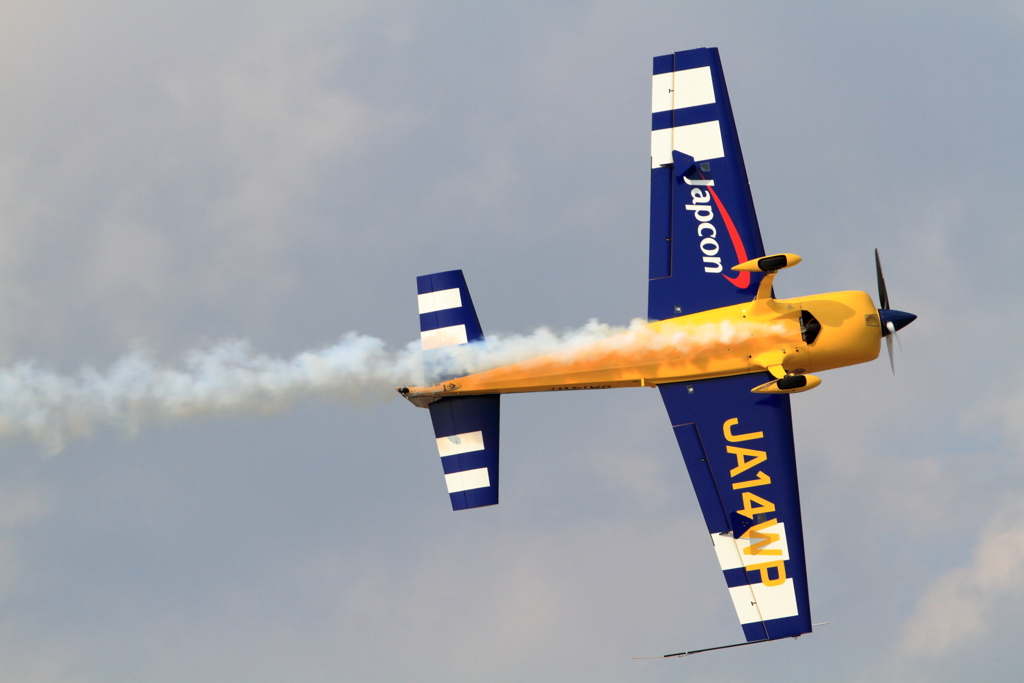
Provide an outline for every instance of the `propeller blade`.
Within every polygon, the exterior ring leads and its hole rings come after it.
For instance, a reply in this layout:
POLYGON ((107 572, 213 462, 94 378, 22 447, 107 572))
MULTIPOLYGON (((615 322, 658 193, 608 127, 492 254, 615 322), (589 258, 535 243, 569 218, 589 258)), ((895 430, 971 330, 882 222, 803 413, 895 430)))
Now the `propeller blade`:
POLYGON ((875 251, 876 271, 879 296, 879 309, 890 309, 889 302, 878 250, 876 247, 875 251))
POLYGON ((878 312, 883 328, 882 335, 886 340, 891 370, 895 376, 893 342, 894 337, 902 353, 902 343, 896 334, 898 330, 913 322, 917 316, 909 313, 891 310, 878 250, 876 247, 875 256, 876 272, 879 296, 879 305, 878 312))
POLYGON ((893 343, 892 339, 894 335, 890 335, 886 336, 887 349, 890 362, 891 368, 893 375, 895 375, 894 356, 893 347, 893 343))

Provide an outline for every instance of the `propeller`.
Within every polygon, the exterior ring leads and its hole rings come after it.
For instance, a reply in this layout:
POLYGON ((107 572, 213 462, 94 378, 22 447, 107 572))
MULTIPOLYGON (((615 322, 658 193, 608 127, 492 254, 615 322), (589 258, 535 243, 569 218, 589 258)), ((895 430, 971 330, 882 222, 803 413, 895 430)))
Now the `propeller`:
POLYGON ((895 338, 902 352, 902 345, 896 332, 915 320, 917 316, 913 314, 891 309, 878 250, 876 247, 875 254, 876 273, 879 297, 879 306, 878 310, 882 327, 882 335, 886 340, 888 354, 892 371, 895 375, 893 341, 895 338))
POLYGON ((889 309, 889 301, 883 273, 878 248, 874 250, 876 269, 876 273, 879 295, 879 309, 889 309))

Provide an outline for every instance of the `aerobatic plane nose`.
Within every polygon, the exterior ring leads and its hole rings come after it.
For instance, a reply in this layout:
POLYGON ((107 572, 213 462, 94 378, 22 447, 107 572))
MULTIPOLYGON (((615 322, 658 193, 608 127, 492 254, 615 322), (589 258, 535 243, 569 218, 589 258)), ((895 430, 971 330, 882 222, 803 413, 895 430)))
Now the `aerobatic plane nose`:
POLYGON ((913 322, 918 317, 914 314, 890 309, 879 309, 879 312, 882 324, 882 337, 886 336, 892 332, 898 331, 913 322))

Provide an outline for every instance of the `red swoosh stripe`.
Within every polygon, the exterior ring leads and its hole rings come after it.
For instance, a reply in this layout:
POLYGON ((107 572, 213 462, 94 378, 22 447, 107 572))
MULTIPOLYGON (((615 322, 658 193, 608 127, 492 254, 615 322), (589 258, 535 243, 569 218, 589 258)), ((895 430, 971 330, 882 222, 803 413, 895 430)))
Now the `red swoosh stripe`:
MULTIPOLYGON (((745 247, 729 214, 717 195, 713 187, 708 188, 727 229, 739 263, 743 263, 749 260, 747 256, 745 247)), ((751 276, 750 272, 742 271, 735 278, 731 278, 723 273, 723 277, 735 286, 741 289, 749 287, 751 276)))

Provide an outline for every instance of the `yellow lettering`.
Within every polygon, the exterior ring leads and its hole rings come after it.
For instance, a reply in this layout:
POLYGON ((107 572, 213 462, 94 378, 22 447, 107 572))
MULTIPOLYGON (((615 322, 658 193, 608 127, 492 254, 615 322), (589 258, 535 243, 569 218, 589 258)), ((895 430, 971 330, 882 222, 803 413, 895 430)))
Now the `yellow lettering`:
POLYGON ((735 435, 732 432, 732 427, 736 426, 739 422, 738 418, 732 418, 723 423, 723 432, 726 439, 730 442, 738 442, 763 438, 763 432, 753 432, 745 434, 735 435))
POLYGON ((772 549, 765 547, 776 542, 780 539, 780 535, 772 533, 764 533, 762 530, 777 524, 777 519, 772 519, 752 527, 742 534, 741 538, 748 538, 755 542, 743 548, 743 553, 749 555, 783 555, 782 549, 772 549))
POLYGON ((737 456, 737 467, 730 470, 730 476, 735 477, 739 474, 767 460, 767 454, 763 451, 731 446, 727 446, 727 451, 737 456))
POLYGON ((747 571, 759 570, 762 583, 766 586, 772 587, 784 584, 786 580, 785 566, 783 560, 776 560, 776 561, 746 566, 747 571), (768 570, 775 567, 777 574, 775 579, 770 578, 768 570))
POLYGON ((757 479, 736 482, 732 484, 732 488, 735 490, 770 484, 771 480, 769 476, 758 470, 757 475, 757 479))
POLYGON ((743 492, 742 495, 743 508, 736 512, 752 520, 756 514, 774 512, 776 509, 773 503, 750 492, 743 492), (752 506, 756 502, 758 507, 752 506))

